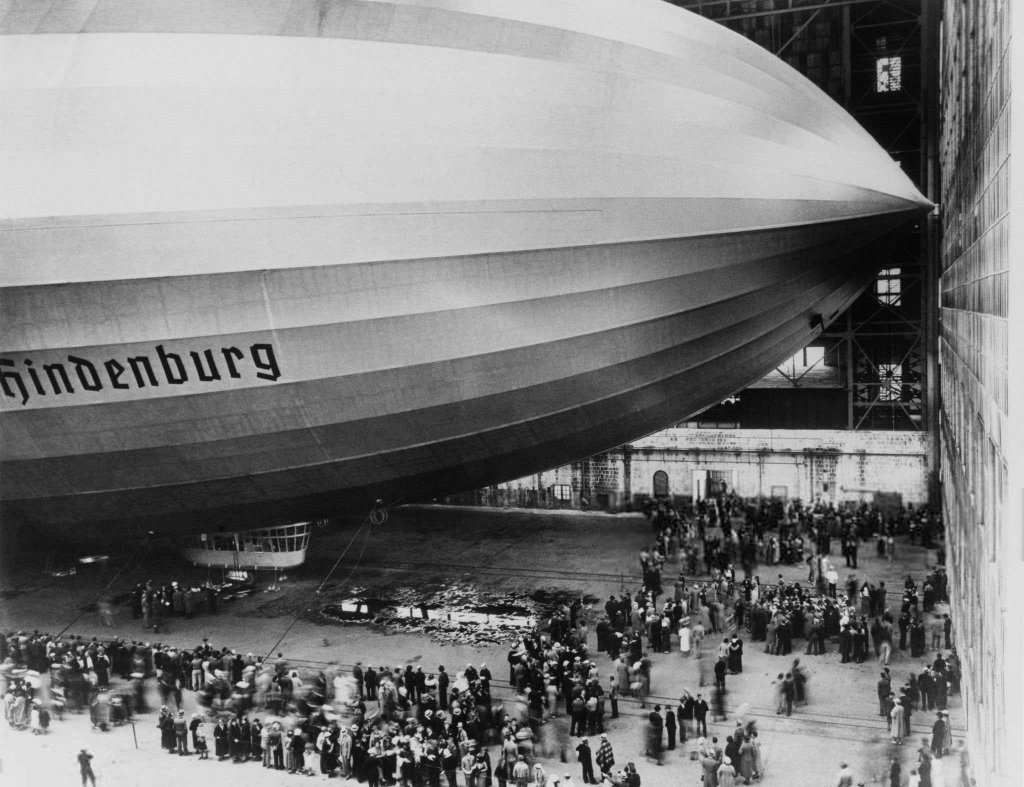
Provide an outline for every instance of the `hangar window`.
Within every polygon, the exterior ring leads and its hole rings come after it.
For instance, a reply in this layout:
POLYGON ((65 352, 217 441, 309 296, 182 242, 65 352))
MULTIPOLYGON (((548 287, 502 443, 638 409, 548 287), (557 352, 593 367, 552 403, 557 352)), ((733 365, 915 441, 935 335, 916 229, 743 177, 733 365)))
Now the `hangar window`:
POLYGON ((902 371, 899 364, 878 364, 880 387, 878 400, 885 401, 899 401, 901 397, 902 371))
POLYGON ((876 93, 882 93, 900 92, 902 85, 902 59, 899 55, 889 57, 879 57, 876 61, 876 93))
POLYGON ((879 274, 875 284, 875 294, 879 301, 885 304, 892 305, 899 305, 901 293, 901 268, 888 268, 882 270, 879 274))

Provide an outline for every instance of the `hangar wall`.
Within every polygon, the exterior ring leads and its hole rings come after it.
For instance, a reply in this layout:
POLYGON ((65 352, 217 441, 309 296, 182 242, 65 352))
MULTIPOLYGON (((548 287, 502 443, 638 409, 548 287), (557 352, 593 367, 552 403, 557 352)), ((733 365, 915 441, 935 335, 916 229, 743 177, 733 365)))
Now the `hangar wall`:
POLYGON ((942 233, 940 294, 941 438, 943 492, 955 627, 964 667, 963 691, 971 766, 978 785, 1020 785, 1022 740, 1020 658, 1023 620, 1015 602, 1021 595, 1020 484, 1013 433, 1021 423, 1012 405, 1020 390, 1010 375, 1015 322, 1018 337, 1022 299, 1011 299, 1010 152, 1010 12, 1008 0, 946 1, 944 17, 942 71, 941 203, 942 233))
POLYGON ((923 433, 737 429, 733 430, 679 428, 666 430, 608 452, 559 468, 458 496, 450 501, 470 504, 578 508, 619 509, 655 494, 655 473, 665 473, 663 493, 682 499, 704 494, 697 485, 710 475, 725 482, 729 490, 743 497, 776 496, 828 502, 871 501, 875 493, 900 493, 905 502, 923 506, 928 500, 928 439, 923 433))

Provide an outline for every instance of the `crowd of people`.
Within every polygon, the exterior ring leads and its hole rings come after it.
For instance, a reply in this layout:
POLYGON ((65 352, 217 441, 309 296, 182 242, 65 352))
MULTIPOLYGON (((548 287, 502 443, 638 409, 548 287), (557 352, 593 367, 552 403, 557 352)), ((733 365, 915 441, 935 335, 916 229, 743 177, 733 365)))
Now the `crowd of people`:
MULTIPOLYGON (((268 659, 213 646, 206 640, 191 649, 160 643, 19 633, 0 638, 0 655, 7 669, 0 670, 4 696, 23 695, 34 705, 49 704, 60 690, 68 699, 68 711, 93 709, 93 723, 100 729, 148 712, 147 687, 156 688, 162 704, 157 715, 161 746, 170 754, 252 764, 296 774, 353 777, 372 785, 401 783, 405 786, 456 787, 459 777, 467 787, 557 782, 565 777, 545 775, 537 756, 567 756, 569 736, 601 736, 595 751, 601 782, 638 787, 636 766, 628 762, 618 768, 604 729, 607 712, 618 716, 616 676, 610 674, 607 689, 602 687, 596 663, 587 655, 587 624, 579 617, 579 605, 564 605, 556 611, 562 643, 539 631, 521 638, 508 653, 508 680, 513 699, 506 703, 492 697, 493 675, 488 667, 468 664, 451 676, 442 665, 433 675, 412 664, 391 668, 356 665, 346 674, 319 673, 307 680, 282 657, 268 659), (114 693, 126 704, 124 720, 94 713, 99 700, 109 709, 114 693), (203 712, 186 715, 184 692, 193 693, 203 712), (565 714, 570 720, 568 735, 549 721, 565 714), (35 683, 23 677, 30 673, 42 678, 35 683)), ((580 762, 585 763, 588 741, 576 748, 580 762)), ((13 706, 7 717, 17 729, 13 706)), ((597 780, 585 770, 585 782, 597 780)))
MULTIPOLYGON (((725 498, 682 517, 667 503, 651 508, 654 542, 639 553, 643 584, 633 594, 610 595, 595 625, 596 648, 589 648, 591 622, 579 601, 558 606, 533 632, 520 638, 508 653, 508 700, 494 696, 495 677, 486 665, 425 672, 420 664, 377 668, 359 663, 343 674, 301 670, 285 661, 213 646, 207 641, 183 648, 160 642, 18 633, 0 639, 0 685, 10 726, 46 732, 50 713, 89 709, 94 726, 102 730, 149 712, 146 695, 153 686, 161 699, 157 720, 162 748, 170 754, 261 765, 295 774, 353 777, 372 786, 398 784, 408 787, 484 787, 569 782, 569 775, 545 774, 541 759, 577 757, 585 783, 638 786, 640 775, 633 763, 617 764, 606 730, 607 720, 618 718, 620 697, 633 696, 645 710, 652 691, 653 655, 675 653, 698 661, 698 685, 666 709, 656 703, 645 718, 643 754, 656 764, 692 731, 705 787, 755 781, 764 771, 757 728, 743 710, 723 744, 708 734, 707 719, 726 721, 726 677, 743 673, 744 645, 763 642, 765 654, 788 657, 804 639, 806 656, 818 656, 837 644, 843 662, 863 662, 873 654, 883 668, 877 699, 895 744, 909 735, 911 714, 936 708, 939 714, 929 758, 949 751, 947 696, 959 692, 959 660, 951 643, 949 614, 935 615, 935 605, 948 599, 945 573, 937 567, 918 585, 908 576, 901 592, 898 617, 885 584, 859 580, 851 573, 841 588, 829 555, 835 537, 848 558, 876 514, 815 513, 797 506, 782 510, 773 526, 764 511, 742 511, 740 503, 725 498), (923 656, 928 632, 931 648, 947 650, 895 691, 888 665, 895 649, 923 656), (761 563, 808 564, 808 581, 763 583, 754 570, 761 563), (185 692, 194 693, 201 711, 189 714, 184 706, 185 692), (664 577, 670 561, 683 570, 673 582, 664 577), (692 579, 702 555, 708 576, 692 579), (805 558, 806 544, 819 553, 805 558)), ((148 629, 154 618, 192 613, 185 593, 173 584, 159 588, 147 582, 132 597, 133 611, 148 629)), ((787 716, 808 702, 809 673, 796 657, 775 679, 776 711, 787 716)))

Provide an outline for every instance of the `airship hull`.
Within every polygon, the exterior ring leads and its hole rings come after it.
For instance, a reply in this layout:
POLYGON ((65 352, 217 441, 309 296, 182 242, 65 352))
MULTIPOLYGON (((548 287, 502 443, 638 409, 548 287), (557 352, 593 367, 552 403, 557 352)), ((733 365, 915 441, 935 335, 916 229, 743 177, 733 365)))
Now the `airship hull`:
POLYGON ((270 11, 224 1, 199 21, 150 2, 127 21, 105 2, 88 18, 4 19, 4 59, 17 67, 0 78, 12 124, 0 124, 5 160, 22 174, 3 223, 0 337, 3 520, 67 534, 248 528, 330 516, 343 506, 428 498, 557 466, 665 427, 748 384, 798 349, 857 296, 881 265, 884 239, 927 206, 900 172, 849 118, 797 75, 744 40, 661 3, 637 3, 635 19, 622 20, 614 5, 525 3, 514 12, 480 0, 445 2, 295 5, 294 32, 270 11), (59 65, 32 75, 26 65, 42 59, 59 65), (317 8, 327 10, 316 31, 304 28, 317 8), (701 69, 688 77, 695 47, 701 69))

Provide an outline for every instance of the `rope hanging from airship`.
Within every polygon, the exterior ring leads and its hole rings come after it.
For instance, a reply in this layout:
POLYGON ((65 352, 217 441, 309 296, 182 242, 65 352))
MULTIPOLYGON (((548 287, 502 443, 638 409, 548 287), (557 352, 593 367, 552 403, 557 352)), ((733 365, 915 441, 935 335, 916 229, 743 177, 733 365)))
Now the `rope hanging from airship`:
POLYGON ((57 634, 58 638, 66 632, 86 614, 93 611, 126 569, 131 567, 133 571, 141 567, 144 554, 151 548, 153 541, 153 532, 149 531, 138 548, 100 591, 91 602, 82 606, 78 615, 57 634))
MULTIPOLYGON (((341 553, 316 590, 314 595, 319 595, 361 534, 363 535, 363 541, 358 555, 348 573, 342 581, 342 586, 348 582, 359 567, 367 546, 371 529, 369 525, 381 525, 387 521, 390 508, 401 503, 404 498, 400 498, 386 505, 382 500, 378 500, 363 520, 341 553)), ((311 610, 309 606, 299 611, 272 647, 268 649, 265 659, 270 658, 305 613, 311 610)))

